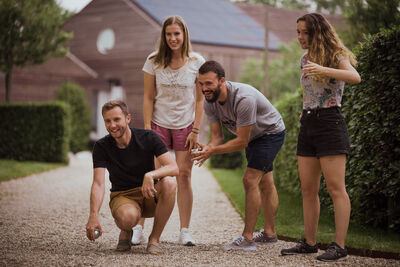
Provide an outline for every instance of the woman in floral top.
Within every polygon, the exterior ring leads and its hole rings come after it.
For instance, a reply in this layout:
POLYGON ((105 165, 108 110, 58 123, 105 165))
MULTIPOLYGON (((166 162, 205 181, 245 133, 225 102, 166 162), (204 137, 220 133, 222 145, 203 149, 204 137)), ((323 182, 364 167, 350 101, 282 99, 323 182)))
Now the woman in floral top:
POLYGON ((321 14, 311 13, 300 17, 297 21, 297 28, 298 38, 301 48, 308 50, 301 58, 301 67, 302 71, 301 82, 303 89, 303 110, 300 121, 301 125, 299 134, 297 151, 299 174, 302 187, 305 238, 297 246, 281 251, 282 255, 305 253, 318 253, 318 245, 316 239, 320 209, 318 193, 320 185, 321 172, 325 179, 328 191, 333 201, 334 207, 336 232, 334 241, 325 252, 317 257, 318 260, 327 261, 335 261, 346 257, 345 241, 350 217, 350 201, 345 186, 345 175, 346 157, 349 152, 349 138, 345 122, 340 110, 344 86, 345 82, 355 84, 361 81, 359 74, 355 69, 356 60, 353 54, 344 46, 331 25, 321 14))

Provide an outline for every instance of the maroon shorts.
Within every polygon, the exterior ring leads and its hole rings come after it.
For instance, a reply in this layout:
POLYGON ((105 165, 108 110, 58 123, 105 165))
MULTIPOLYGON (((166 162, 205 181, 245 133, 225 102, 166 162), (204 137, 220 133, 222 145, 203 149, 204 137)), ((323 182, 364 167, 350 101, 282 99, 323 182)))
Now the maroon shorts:
POLYGON ((187 151, 189 147, 189 146, 185 147, 185 142, 193 127, 193 123, 187 127, 182 129, 168 129, 155 124, 151 121, 151 127, 153 131, 157 133, 157 134, 162 140, 167 147, 168 149, 172 149, 175 151, 187 151))

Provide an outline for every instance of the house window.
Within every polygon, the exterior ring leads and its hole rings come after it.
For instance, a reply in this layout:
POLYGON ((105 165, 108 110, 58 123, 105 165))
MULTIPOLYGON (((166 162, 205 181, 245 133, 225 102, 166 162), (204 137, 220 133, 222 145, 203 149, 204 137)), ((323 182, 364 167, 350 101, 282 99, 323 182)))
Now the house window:
POLYGON ((99 34, 97 40, 97 47, 98 51, 102 54, 106 54, 114 47, 115 41, 115 34, 113 30, 109 28, 102 30, 99 34))

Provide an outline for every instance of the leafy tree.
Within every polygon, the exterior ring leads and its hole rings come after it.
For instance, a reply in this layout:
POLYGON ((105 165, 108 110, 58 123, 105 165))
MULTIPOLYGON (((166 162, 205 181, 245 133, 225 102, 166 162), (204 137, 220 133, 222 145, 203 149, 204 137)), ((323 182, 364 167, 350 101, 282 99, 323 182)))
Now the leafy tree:
POLYGON ((377 34, 382 28, 389 29, 397 25, 400 25, 400 0, 346 0, 347 4, 344 10, 344 16, 349 27, 349 30, 343 32, 343 38, 345 42, 349 47, 353 47, 357 44, 365 39, 364 34, 377 34))
POLYGON ((239 78, 239 81, 243 83, 249 84, 261 91, 263 87, 264 80, 265 74, 264 75, 263 60, 260 59, 250 58, 244 62, 244 63, 242 67, 241 74, 239 78))
POLYGON ((83 88, 78 84, 74 82, 66 82, 59 86, 58 94, 56 99, 65 103, 69 104, 70 109, 69 109, 71 121, 70 122, 71 135, 70 144, 70 150, 74 153, 81 151, 87 150, 89 142, 89 136, 91 129, 91 117, 90 106, 85 97, 85 93, 83 88))
MULTIPOLYGON (((268 63, 269 87, 269 93, 268 97, 272 100, 276 100, 283 94, 289 92, 295 92, 300 84, 299 80, 301 75, 299 61, 301 56, 304 52, 299 46, 298 41, 294 41, 289 44, 280 44, 279 50, 281 54, 280 58, 270 60, 268 63)), ((264 76, 263 62, 260 60, 254 59, 250 59, 245 62, 242 70, 242 74, 239 78, 241 82, 250 84, 260 90, 263 84, 264 76)))
POLYGON ((41 64, 53 56, 65 56, 67 50, 64 46, 69 39, 72 38, 72 34, 67 33, 60 30, 60 26, 64 23, 66 17, 65 12, 56 4, 55 0, 0 0, 0 71, 5 73, 6 100, 8 103, 10 99, 12 71, 15 66, 23 67, 29 65, 41 64))
POLYGON ((334 0, 336 1, 328 0, 314 0, 311 2, 314 2, 315 6, 315 11, 318 12, 324 12, 326 11, 330 13, 331 14, 341 14, 346 4, 347 0, 334 0))

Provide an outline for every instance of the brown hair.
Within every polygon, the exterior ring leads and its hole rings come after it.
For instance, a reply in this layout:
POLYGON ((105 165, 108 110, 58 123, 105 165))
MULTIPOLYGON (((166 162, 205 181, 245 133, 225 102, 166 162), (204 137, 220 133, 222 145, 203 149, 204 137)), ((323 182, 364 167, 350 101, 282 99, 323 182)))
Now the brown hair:
POLYGON ((102 108, 102 116, 106 112, 113 109, 113 108, 118 107, 121 109, 125 116, 127 116, 129 113, 127 105, 122 101, 120 100, 113 100, 104 104, 102 108))
POLYGON ((181 29, 183 33, 183 42, 182 46, 181 53, 182 58, 189 57, 189 53, 191 50, 191 46, 188 29, 186 24, 182 17, 176 15, 167 18, 164 22, 162 28, 158 49, 157 53, 148 59, 154 59, 154 63, 159 65, 159 67, 166 68, 170 64, 172 57, 172 52, 167 43, 165 35, 166 35, 166 27, 173 24, 177 24, 181 29))
POLYGON ((217 74, 218 79, 225 77, 225 72, 222 66, 218 62, 211 60, 210 61, 206 61, 199 69, 199 74, 204 74, 211 71, 217 74))
MULTIPOLYGON (((347 48, 343 44, 337 34, 333 26, 329 23, 325 17, 317 13, 309 13, 297 19, 297 23, 300 21, 305 21, 309 37, 308 54, 310 61, 325 67, 337 68, 338 58, 341 54, 346 60, 347 58, 354 67, 358 64, 353 53, 347 48)), ((315 79, 324 82, 328 82, 328 77, 322 76, 314 76, 315 79)))

